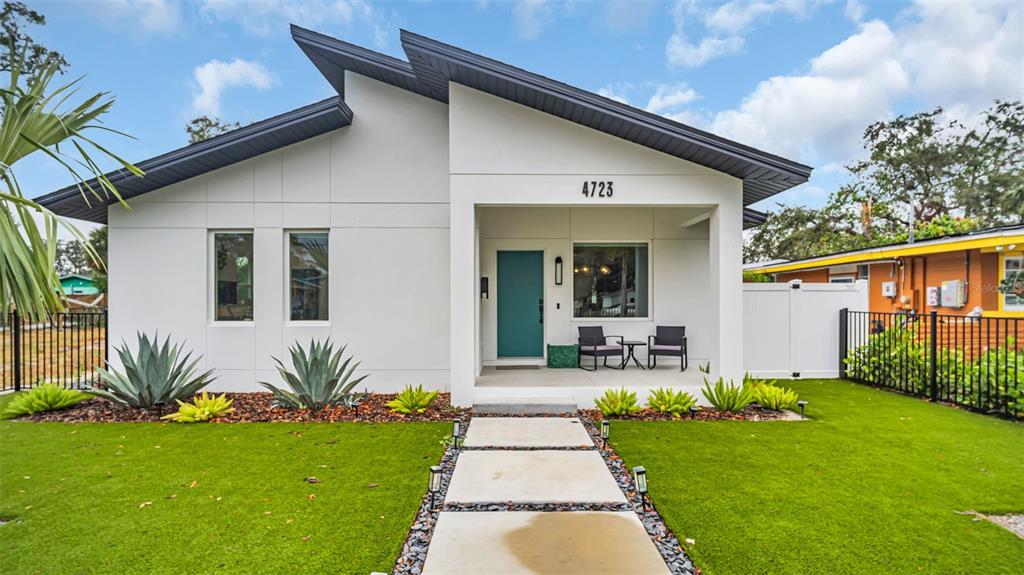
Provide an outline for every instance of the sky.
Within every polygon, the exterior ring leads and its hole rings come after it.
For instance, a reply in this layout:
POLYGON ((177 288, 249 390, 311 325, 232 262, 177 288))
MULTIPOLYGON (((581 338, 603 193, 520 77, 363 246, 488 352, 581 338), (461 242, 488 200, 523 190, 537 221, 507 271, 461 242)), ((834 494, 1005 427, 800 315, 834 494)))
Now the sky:
MULTIPOLYGON (((399 29, 410 30, 648 110, 815 167, 811 181, 753 206, 768 211, 780 204, 818 207, 847 177, 844 166, 862 157, 861 134, 871 122, 943 106, 950 117, 971 121, 995 99, 1024 99, 1024 2, 873 2, 865 0, 762 0, 645 2, 617 0, 606 2, 528 0, 377 2, 362 0, 65 0, 27 2, 47 18, 47 25, 26 30, 39 42, 62 53, 70 64, 65 80, 81 77, 81 93, 109 92, 117 101, 103 123, 134 138, 103 134, 97 139, 130 161, 140 161, 187 144, 186 122, 204 114, 247 124, 333 95, 332 89, 288 36, 290 22, 400 58, 399 29)), ((26 195, 38 197, 72 182, 45 157, 29 157, 15 169, 26 195)))

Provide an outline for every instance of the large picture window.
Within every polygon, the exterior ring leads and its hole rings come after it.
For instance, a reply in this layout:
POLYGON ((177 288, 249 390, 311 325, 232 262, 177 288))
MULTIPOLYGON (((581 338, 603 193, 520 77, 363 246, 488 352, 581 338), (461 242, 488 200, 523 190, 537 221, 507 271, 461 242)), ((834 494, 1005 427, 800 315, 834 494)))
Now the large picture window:
POLYGON ((291 232, 289 236, 289 277, 290 319, 294 321, 328 321, 328 273, 329 245, 328 232, 291 232))
POLYGON ((648 318, 648 307, 649 265, 647 244, 575 244, 573 264, 574 290, 574 318, 648 318))
POLYGON ((219 232, 214 234, 215 282, 216 286, 215 299, 215 321, 253 321, 253 237, 251 232, 219 232))

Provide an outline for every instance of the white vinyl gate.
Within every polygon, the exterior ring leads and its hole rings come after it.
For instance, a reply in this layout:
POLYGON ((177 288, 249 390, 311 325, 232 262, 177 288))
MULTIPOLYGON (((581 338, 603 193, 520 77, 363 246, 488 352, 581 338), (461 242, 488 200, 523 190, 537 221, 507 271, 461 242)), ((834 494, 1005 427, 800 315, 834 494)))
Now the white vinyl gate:
POLYGON ((852 311, 868 311, 868 286, 865 280, 850 284, 795 283, 744 283, 744 369, 753 376, 774 378, 809 377, 830 378, 838 377, 839 348, 839 310, 845 307, 852 311))

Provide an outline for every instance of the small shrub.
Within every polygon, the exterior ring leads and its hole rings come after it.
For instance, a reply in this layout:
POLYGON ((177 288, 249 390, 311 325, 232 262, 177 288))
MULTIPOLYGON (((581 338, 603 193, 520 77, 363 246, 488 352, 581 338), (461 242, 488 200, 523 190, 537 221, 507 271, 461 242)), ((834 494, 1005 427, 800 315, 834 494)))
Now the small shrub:
POLYGON ((329 406, 350 405, 352 398, 351 390, 368 376, 353 378, 353 374, 359 363, 352 364, 352 357, 342 360, 346 346, 335 352, 330 339, 323 343, 311 340, 308 352, 297 344, 289 349, 295 373, 288 371, 279 359, 273 358, 276 363, 278 372, 291 390, 281 389, 267 382, 258 382, 274 395, 274 405, 294 409, 307 409, 320 410, 329 406))
POLYGON ((201 396, 194 397, 191 402, 187 403, 178 400, 179 410, 161 418, 184 423, 204 422, 216 418, 221 417, 235 411, 231 406, 233 400, 227 399, 226 394, 210 396, 204 391, 201 396))
POLYGON ((655 411, 661 413, 669 414, 677 418, 688 411, 692 406, 696 405, 696 399, 690 394, 684 391, 667 388, 660 388, 652 390, 647 400, 648 406, 655 411))
POLYGON ((698 368, 700 372, 707 374, 710 374, 710 362, 709 362, 705 364, 698 364, 698 368))
POLYGON ((414 388, 410 385, 406 385, 404 389, 392 400, 385 404, 395 413, 408 414, 417 414, 422 413, 433 404, 439 393, 438 391, 426 391, 421 384, 414 388))
POLYGON ((2 414, 3 419, 63 409, 89 398, 89 395, 77 390, 63 388, 55 384, 49 383, 37 386, 26 392, 16 395, 6 407, 2 414))
POLYGON ((624 387, 618 390, 607 389, 602 397, 595 399, 595 405, 605 417, 616 416, 627 416, 632 414, 639 410, 636 393, 627 391, 624 387))
POLYGON ((754 390, 754 402, 765 408, 779 411, 794 409, 797 405, 798 395, 794 390, 773 385, 767 384, 759 384, 754 390))
POLYGON ((211 369, 194 377, 195 367, 199 361, 198 357, 190 362, 191 352, 179 358, 181 350, 177 344, 170 346, 168 337, 161 346, 156 337, 151 341, 145 334, 137 333, 138 347, 134 357, 124 342, 121 347, 115 348, 124 367, 124 374, 112 368, 98 370, 105 387, 101 388, 89 388, 88 392, 131 407, 145 408, 166 404, 192 396, 215 379, 211 369))
POLYGON ((705 378, 705 383, 702 391, 705 397, 712 406, 719 410, 733 413, 740 412, 754 401, 754 389, 750 386, 737 386, 730 380, 727 384, 723 378, 719 377, 714 386, 705 378))

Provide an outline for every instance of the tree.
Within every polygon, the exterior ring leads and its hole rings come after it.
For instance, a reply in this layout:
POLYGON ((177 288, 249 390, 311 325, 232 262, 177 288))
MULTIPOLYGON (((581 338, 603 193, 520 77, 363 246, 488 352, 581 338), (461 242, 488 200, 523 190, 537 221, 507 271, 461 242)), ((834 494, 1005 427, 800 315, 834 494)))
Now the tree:
POLYGON ((85 245, 81 242, 76 240, 58 240, 56 250, 55 266, 58 274, 61 276, 72 274, 83 274, 89 270, 89 259, 85 245))
POLYGON ((995 102, 971 128, 956 120, 945 119, 942 108, 871 124, 865 131, 862 141, 868 157, 847 167, 852 179, 833 193, 822 209, 780 207, 751 237, 744 250, 746 261, 806 258, 837 251, 908 241, 911 226, 917 240, 1010 223, 1024 223, 1024 102, 995 102))
POLYGON ((59 73, 63 73, 68 64, 64 57, 57 51, 50 50, 35 41, 22 29, 29 25, 45 25, 45 16, 29 8, 23 2, 4 2, 0 14, 0 71, 12 71, 12 65, 20 59, 20 72, 28 77, 32 76, 34 72, 43 68, 49 63, 55 64, 59 73))
POLYGON ((228 122, 224 121, 219 118, 213 118, 203 115, 192 120, 184 127, 189 137, 189 143, 194 144, 224 133, 231 131, 240 127, 239 122, 228 122))
POLYGON ((96 258, 88 258, 87 263, 92 277, 101 292, 106 292, 108 284, 108 274, 107 270, 108 260, 108 226, 102 226, 91 231, 88 236, 89 242, 94 251, 96 258))
POLYGON ((109 159, 136 176, 143 177, 143 172, 92 139, 89 134, 97 130, 125 135, 98 125, 98 120, 112 108, 114 101, 107 93, 98 93, 75 104, 77 80, 54 87, 50 86, 61 67, 58 62, 50 60, 23 79, 22 73, 24 57, 19 55, 11 67, 8 85, 0 90, 0 105, 3 111, 0 121, 0 302, 4 311, 13 304, 21 314, 36 320, 64 307, 62 292, 55 266, 58 225, 62 225, 79 241, 87 241, 77 228, 25 196, 14 173, 19 161, 32 154, 45 154, 70 175, 84 196, 103 202, 112 197, 123 202, 115 186, 104 176, 98 164, 109 159))

